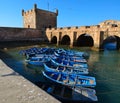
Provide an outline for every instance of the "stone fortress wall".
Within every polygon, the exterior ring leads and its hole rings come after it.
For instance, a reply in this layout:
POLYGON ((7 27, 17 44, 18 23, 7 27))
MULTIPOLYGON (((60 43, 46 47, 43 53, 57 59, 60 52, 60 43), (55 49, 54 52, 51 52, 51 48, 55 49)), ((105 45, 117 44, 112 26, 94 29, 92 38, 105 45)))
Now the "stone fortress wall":
POLYGON ((45 37, 43 36, 45 35, 41 35, 41 30, 32 29, 24 28, 18 28, 4 27, 0 27, 0 42, 9 41, 17 41, 32 40, 37 40, 38 39, 39 40, 45 37))
POLYGON ((24 28, 31 28, 40 29, 44 29, 53 27, 57 27, 57 22, 58 10, 55 11, 57 12, 51 12, 46 10, 38 9, 36 4, 34 4, 34 8, 25 12, 26 11, 22 10, 22 14, 24 21, 23 19, 24 24, 24 28))
POLYGON ((26 11, 22 10, 23 22, 24 27, 23 28, 13 27, 0 27, 0 42, 13 41, 31 41, 29 40, 33 41, 37 40, 42 41, 46 41, 47 39, 45 33, 45 29, 48 27, 56 27, 57 25, 57 19, 58 11, 56 10, 55 14, 54 12, 50 12, 45 10, 38 9, 36 4, 35 3, 33 9, 30 10, 25 12, 26 11), (48 22, 49 20, 49 24, 48 22))
POLYGON ((99 48, 103 41, 105 39, 109 36, 113 36, 114 35, 120 37, 120 21, 112 20, 107 20, 97 25, 74 27, 62 27, 64 28, 57 27, 57 22, 58 10, 57 10, 54 12, 53 12, 46 10, 38 9, 36 4, 35 3, 33 9, 27 11, 23 10, 22 9, 23 23, 24 27, 22 28, 3 27, 0 27, 0 42, 13 41, 21 41, 32 40, 30 41, 37 40, 44 41, 48 40, 50 43, 53 37, 55 37, 57 38, 57 45, 59 45, 59 44, 65 35, 67 35, 70 39, 70 45, 72 46, 76 43, 78 38, 83 34, 88 34, 93 40, 93 47, 97 47, 99 48))

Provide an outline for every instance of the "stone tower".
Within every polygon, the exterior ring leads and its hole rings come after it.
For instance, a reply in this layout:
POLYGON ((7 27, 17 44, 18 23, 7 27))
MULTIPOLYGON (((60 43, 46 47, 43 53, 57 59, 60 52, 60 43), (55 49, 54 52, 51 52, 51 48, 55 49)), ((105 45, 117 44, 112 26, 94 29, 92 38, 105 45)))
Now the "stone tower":
POLYGON ((30 10, 25 12, 23 9, 22 12, 23 20, 24 28, 31 28, 40 29, 44 29, 48 28, 57 27, 57 22, 58 10, 55 11, 57 12, 52 12, 45 10, 38 9, 36 4, 34 4, 34 8, 30 10))

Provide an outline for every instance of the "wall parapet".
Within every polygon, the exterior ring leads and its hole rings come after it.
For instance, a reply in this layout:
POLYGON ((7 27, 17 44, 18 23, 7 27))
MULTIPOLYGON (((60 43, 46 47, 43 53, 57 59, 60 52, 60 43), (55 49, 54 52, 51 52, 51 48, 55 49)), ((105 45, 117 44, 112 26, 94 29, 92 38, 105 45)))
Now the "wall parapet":
POLYGON ((35 12, 35 10, 33 9, 30 10, 25 12, 26 11, 23 12, 22 10, 22 16, 26 16, 30 14, 35 12))
POLYGON ((30 29, 26 28, 19 28, 5 27, 0 27, 0 42, 3 41, 17 41, 22 40, 20 41, 24 40, 22 41, 26 40, 30 40, 34 39, 45 38, 45 35, 42 35, 42 31, 37 29, 33 29, 29 28, 30 29))

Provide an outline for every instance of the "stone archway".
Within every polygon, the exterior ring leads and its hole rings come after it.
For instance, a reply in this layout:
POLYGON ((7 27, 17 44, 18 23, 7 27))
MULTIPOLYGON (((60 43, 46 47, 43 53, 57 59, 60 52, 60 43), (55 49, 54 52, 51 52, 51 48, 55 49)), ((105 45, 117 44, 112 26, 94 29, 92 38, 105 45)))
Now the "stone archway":
POLYGON ((117 50, 120 49, 120 37, 116 36, 114 37, 116 37, 117 45, 117 50))
POLYGON ((86 47, 92 47, 94 44, 93 38, 88 34, 84 34, 80 35, 76 41, 76 42, 75 46, 86 47))
POLYGON ((63 37, 60 43, 62 45, 70 45, 70 37, 67 35, 63 36, 63 37))
POLYGON ((120 38, 118 36, 112 35, 113 36, 108 36, 107 38, 103 40, 102 47, 105 51, 106 49, 109 50, 116 50, 120 48, 120 38))
POLYGON ((57 44, 57 37, 55 36, 53 36, 51 40, 52 45, 53 44, 57 44))

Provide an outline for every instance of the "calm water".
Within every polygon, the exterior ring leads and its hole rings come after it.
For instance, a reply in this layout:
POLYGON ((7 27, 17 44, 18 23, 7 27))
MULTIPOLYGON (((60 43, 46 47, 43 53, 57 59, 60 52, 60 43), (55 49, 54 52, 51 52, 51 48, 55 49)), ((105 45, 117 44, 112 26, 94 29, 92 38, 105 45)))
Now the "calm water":
MULTIPOLYGON (((90 49, 86 49, 80 48, 82 49, 76 48, 75 49, 82 51, 87 51, 90 55, 90 57, 88 61, 89 67, 89 71, 90 71, 89 75, 92 76, 96 77, 97 85, 95 88, 97 97, 98 97, 98 103, 120 103, 120 51, 109 51, 99 52, 91 51, 90 49)), ((25 48, 15 48, 13 49, 9 49, 6 51, 1 51, 0 56, 3 61, 10 67, 14 69, 14 70, 22 75, 26 78, 34 83, 35 82, 39 81, 44 80, 41 74, 41 70, 43 70, 43 68, 39 67, 35 67, 26 65, 24 61, 25 58, 17 53, 21 50, 27 49, 25 48)))

